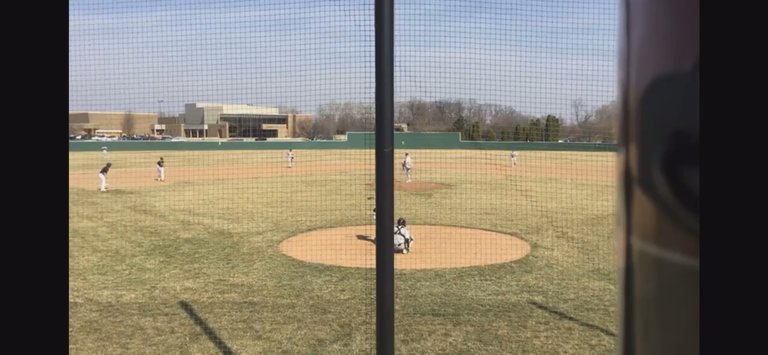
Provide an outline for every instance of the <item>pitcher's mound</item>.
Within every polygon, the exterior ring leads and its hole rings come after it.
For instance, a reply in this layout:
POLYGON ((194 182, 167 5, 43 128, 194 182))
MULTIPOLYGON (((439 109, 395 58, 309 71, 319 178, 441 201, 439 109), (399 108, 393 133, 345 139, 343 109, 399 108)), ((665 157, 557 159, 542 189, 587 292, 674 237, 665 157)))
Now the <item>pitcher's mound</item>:
MULTIPOLYGON (((423 225, 408 226, 414 238, 410 253, 406 254, 395 253, 394 265, 396 269, 456 268, 509 262, 522 258, 530 252, 530 244, 511 235, 482 230, 458 227, 423 225)), ((373 241, 376 226, 364 225, 318 230, 300 234, 287 239, 280 243, 279 248, 283 253, 294 258, 308 262, 349 267, 375 268, 375 245, 373 241)), ((386 237, 392 238, 392 233, 386 237)))

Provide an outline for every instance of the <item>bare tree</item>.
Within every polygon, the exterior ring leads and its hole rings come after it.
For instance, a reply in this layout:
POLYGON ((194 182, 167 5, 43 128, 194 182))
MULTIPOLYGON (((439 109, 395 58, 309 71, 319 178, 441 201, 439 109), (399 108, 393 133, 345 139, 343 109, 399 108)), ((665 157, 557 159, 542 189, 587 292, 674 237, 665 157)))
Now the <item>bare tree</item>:
POLYGON ((318 109, 318 115, 313 122, 312 128, 310 131, 313 138, 327 139, 332 137, 338 129, 337 122, 341 105, 333 101, 330 104, 321 105, 318 109))
POLYGON ((296 132, 297 136, 311 139, 315 138, 315 132, 313 131, 314 125, 314 119, 311 121, 298 121, 296 124, 296 132))
POLYGON ((121 124, 121 128, 123 132, 123 134, 131 135, 135 133, 135 129, 136 121, 134 113, 132 111, 128 111, 123 118, 121 124))
POLYGON ((485 105, 479 104, 475 99, 471 99, 467 102, 462 105, 463 116, 472 121, 479 121, 483 123, 488 123, 488 119, 489 119, 485 105))
POLYGON ((355 117, 354 108, 353 104, 349 102, 346 102, 335 107, 336 111, 336 134, 343 134, 351 130, 354 130, 355 124, 355 117))
POLYGON ((567 124, 563 125, 563 132, 566 137, 575 139, 576 141, 589 142, 616 142, 617 132, 618 106, 615 100, 609 103, 590 109, 580 99, 573 101, 572 107, 573 113, 573 120, 567 124))
POLYGON ((572 108, 575 121, 577 125, 582 126, 589 123, 593 116, 594 111, 590 109, 583 103, 582 99, 577 99, 572 102, 572 108))
POLYGON ((394 123, 407 123, 412 121, 412 113, 407 104, 407 102, 395 102, 395 110, 394 123))
POLYGON ((313 121, 311 126, 307 129, 305 137, 313 139, 332 139, 334 134, 336 130, 336 125, 334 119, 330 117, 326 116, 317 116, 313 121))
POLYGON ((571 108, 572 107, 573 120, 566 127, 565 131, 568 138, 575 139, 576 141, 587 142, 591 141, 591 132, 593 131, 593 127, 594 110, 589 108, 583 101, 582 99, 577 99, 572 102, 571 108))
POLYGON ((616 141, 618 126, 618 114, 619 114, 617 102, 615 100, 607 104, 601 106, 595 110, 595 114, 594 123, 591 128, 593 133, 592 141, 595 141, 615 143, 616 141))
POLYGON ((487 112, 489 126, 497 132, 507 131, 512 132, 517 125, 523 124, 527 124, 528 119, 526 119, 511 106, 501 105, 485 105, 484 111, 487 112))
POLYGON ((374 105, 366 103, 359 103, 358 106, 358 114, 357 112, 359 118, 362 122, 362 131, 374 131, 375 121, 375 109, 374 105))
POLYGON ((395 118, 395 122, 408 124, 410 130, 429 130, 432 110, 431 103, 425 102, 419 99, 413 99, 408 101, 400 103, 397 112, 397 117, 395 118))

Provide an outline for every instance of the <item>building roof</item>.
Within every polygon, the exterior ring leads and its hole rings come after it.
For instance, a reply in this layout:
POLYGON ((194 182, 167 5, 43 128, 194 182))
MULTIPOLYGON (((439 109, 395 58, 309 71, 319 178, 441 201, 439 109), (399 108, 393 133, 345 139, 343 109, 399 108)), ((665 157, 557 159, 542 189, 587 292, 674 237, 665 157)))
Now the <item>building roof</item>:
POLYGON ((189 105, 194 105, 194 107, 199 108, 214 107, 221 108, 223 114, 279 114, 279 109, 275 107, 258 106, 254 105, 246 104, 234 104, 212 103, 190 103, 189 105))
POLYGON ((69 114, 122 114, 149 115, 157 115, 157 113, 155 113, 149 112, 151 113, 143 112, 121 111, 69 111, 69 114))

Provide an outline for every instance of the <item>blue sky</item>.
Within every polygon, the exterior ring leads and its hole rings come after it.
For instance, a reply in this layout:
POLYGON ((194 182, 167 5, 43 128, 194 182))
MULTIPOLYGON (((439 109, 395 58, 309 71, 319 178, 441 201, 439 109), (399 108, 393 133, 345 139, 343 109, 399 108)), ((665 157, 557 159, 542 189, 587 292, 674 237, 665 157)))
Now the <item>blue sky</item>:
MULTIPOLYGON (((373 103, 375 95, 374 0, 259 0, 255 1, 225 0, 155 1, 133 0, 92 1, 70 0, 69 11, 69 110, 127 111, 179 113, 187 102, 246 103, 269 106, 292 106, 311 113, 324 103, 349 101, 373 103)), ((566 118, 571 114, 571 103, 578 99, 593 107, 615 99, 617 84, 619 6, 617 1, 599 0, 517 1, 395 0, 395 100, 473 99, 478 102, 510 105, 524 113, 538 115, 552 113, 566 118)))

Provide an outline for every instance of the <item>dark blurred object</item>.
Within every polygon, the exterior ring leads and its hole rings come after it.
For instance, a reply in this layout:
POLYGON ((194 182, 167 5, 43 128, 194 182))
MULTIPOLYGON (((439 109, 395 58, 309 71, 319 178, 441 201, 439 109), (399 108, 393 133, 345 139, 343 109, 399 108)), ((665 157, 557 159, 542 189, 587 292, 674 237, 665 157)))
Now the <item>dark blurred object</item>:
POLYGON ((699 2, 694 0, 626 0, 624 4, 624 33, 622 53, 621 101, 622 109, 620 162, 623 184, 619 242, 619 262, 622 269, 622 309, 621 354, 699 354, 699 278, 700 274, 699 189, 700 150, 699 131, 699 2))

